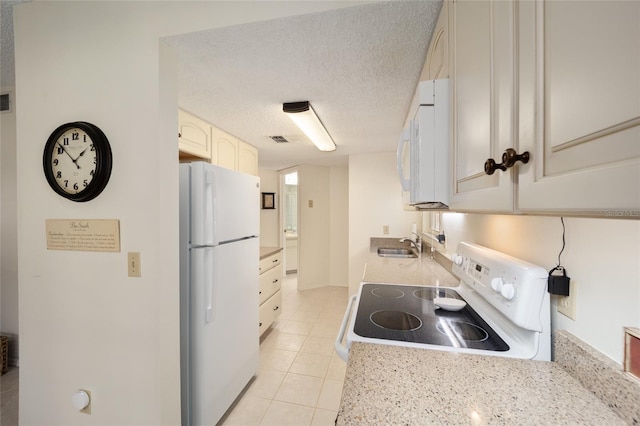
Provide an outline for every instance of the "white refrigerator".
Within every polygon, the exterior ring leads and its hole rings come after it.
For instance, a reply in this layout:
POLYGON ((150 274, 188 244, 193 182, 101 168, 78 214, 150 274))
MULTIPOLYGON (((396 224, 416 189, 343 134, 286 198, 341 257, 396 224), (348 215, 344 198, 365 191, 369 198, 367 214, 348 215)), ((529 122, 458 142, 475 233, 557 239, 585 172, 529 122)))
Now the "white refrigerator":
POLYGON ((180 164, 180 304, 182 425, 215 425, 253 376, 257 373, 259 349, 258 287, 259 273, 259 178, 202 162, 180 164))

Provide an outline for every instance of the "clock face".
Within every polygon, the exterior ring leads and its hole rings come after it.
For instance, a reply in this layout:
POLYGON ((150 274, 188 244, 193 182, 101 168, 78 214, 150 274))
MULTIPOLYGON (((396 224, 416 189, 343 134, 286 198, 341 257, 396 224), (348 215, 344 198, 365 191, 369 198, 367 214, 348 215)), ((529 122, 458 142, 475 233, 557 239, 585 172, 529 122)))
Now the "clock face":
POLYGON ((57 185, 65 192, 71 194, 76 194, 86 189, 93 179, 96 169, 96 153, 95 146, 90 136, 84 130, 77 128, 69 128, 57 138, 55 146, 51 156, 52 168, 57 185))
POLYGON ((73 201, 88 201, 100 194, 106 185, 110 176, 111 168, 111 150, 107 139, 100 129, 89 123, 81 122, 63 124, 52 133, 48 140, 44 150, 43 163, 45 174, 52 189, 60 195, 73 201))

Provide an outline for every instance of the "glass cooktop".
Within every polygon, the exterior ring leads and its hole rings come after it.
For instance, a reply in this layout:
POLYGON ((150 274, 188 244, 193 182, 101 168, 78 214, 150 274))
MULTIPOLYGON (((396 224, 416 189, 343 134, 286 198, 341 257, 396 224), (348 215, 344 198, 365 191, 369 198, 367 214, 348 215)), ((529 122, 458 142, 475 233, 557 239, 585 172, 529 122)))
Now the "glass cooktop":
POLYGON ((442 297, 464 300, 454 289, 445 288, 372 284, 366 284, 362 286, 354 327, 354 332, 361 337, 465 348, 496 351, 508 351, 509 347, 468 304, 459 311, 447 311, 434 305, 433 298, 442 297))

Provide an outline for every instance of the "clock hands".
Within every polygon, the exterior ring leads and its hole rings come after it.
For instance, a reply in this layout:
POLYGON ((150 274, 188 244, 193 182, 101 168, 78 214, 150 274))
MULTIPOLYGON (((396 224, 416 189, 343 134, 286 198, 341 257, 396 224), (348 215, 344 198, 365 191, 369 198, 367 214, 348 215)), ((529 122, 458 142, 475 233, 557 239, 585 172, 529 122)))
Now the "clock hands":
POLYGON ((80 168, 80 166, 76 163, 77 159, 74 159, 68 152, 63 145, 58 142, 56 143, 61 147, 63 151, 72 161, 76 166, 79 170, 80 168))
POLYGON ((77 168, 78 169, 80 169, 81 168, 77 161, 84 155, 88 148, 86 148, 74 159, 64 147, 63 145, 62 145, 58 142, 57 144, 61 147, 64 153, 70 158, 77 168))

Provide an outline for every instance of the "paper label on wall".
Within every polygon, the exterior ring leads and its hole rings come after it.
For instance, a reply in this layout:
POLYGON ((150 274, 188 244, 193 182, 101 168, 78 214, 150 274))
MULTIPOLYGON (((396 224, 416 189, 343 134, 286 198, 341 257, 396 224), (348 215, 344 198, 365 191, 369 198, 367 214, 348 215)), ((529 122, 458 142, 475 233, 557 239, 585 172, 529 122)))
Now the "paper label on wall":
POLYGON ((46 219, 46 226, 47 249, 52 250, 83 251, 106 252, 120 252, 120 239, 119 220, 115 219, 46 219))

